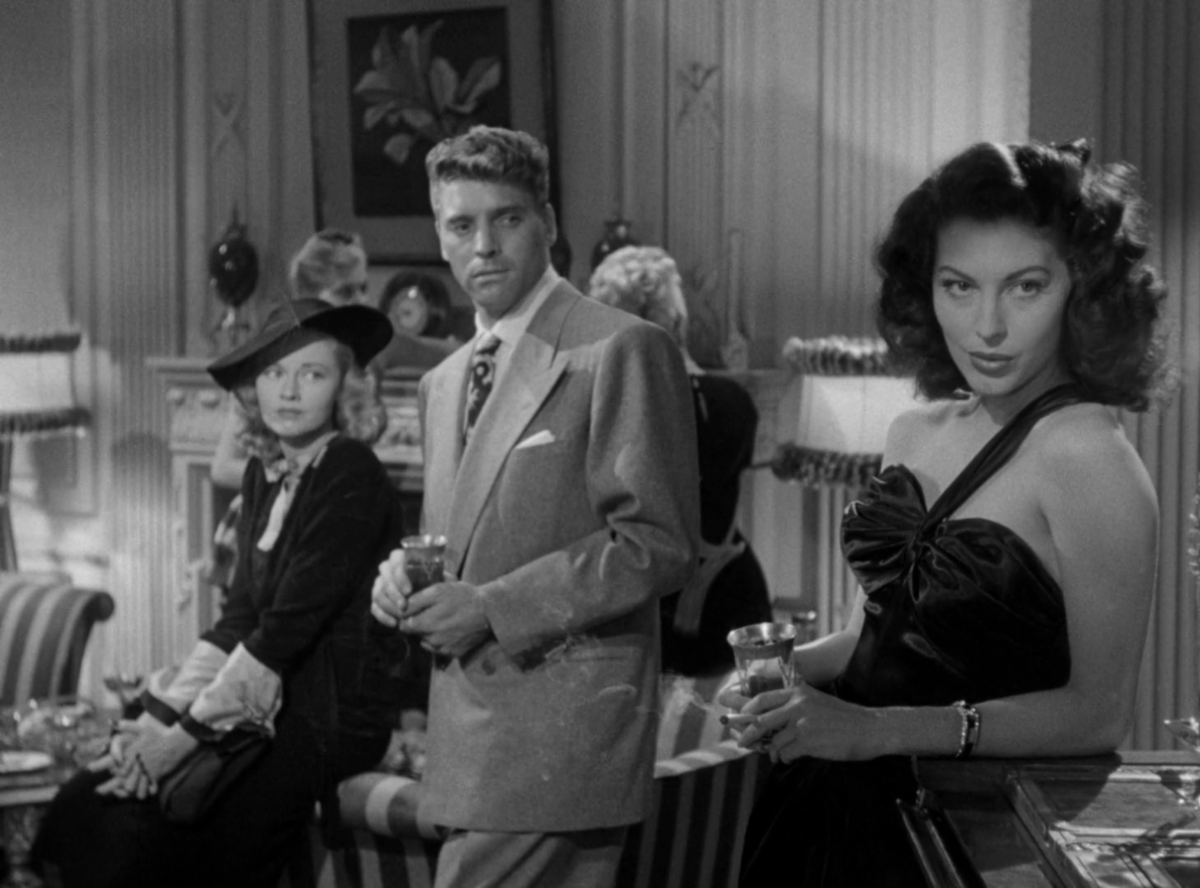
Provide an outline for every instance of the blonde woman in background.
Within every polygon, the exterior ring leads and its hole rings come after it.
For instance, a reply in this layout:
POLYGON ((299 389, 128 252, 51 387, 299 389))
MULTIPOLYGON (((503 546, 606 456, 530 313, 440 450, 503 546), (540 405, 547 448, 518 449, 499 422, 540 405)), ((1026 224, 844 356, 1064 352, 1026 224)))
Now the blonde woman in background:
POLYGON ((725 637, 731 629, 772 619, 767 583, 756 557, 735 525, 741 472, 751 463, 758 416, 752 399, 742 386, 730 378, 705 373, 692 359, 687 348, 688 313, 676 262, 659 247, 629 246, 610 253, 594 271, 589 284, 589 296, 667 329, 682 353, 691 383, 698 438, 702 540, 701 563, 694 580, 680 591, 661 599, 663 670, 694 676, 730 670, 734 661, 725 637))
POLYGON ((369 282, 367 273, 368 257, 360 235, 327 227, 311 236, 292 259, 289 270, 289 284, 293 298, 315 298, 335 306, 370 303, 368 292, 369 282))

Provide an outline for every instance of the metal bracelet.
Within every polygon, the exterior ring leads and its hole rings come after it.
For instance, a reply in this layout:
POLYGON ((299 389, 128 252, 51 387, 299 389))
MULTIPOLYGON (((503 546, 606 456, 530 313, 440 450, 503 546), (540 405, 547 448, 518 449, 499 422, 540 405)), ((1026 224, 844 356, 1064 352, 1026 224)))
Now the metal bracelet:
POLYGON ((976 707, 963 699, 952 704, 959 714, 962 720, 959 749, 955 755, 956 759, 964 759, 970 757, 978 743, 981 727, 981 716, 976 707))

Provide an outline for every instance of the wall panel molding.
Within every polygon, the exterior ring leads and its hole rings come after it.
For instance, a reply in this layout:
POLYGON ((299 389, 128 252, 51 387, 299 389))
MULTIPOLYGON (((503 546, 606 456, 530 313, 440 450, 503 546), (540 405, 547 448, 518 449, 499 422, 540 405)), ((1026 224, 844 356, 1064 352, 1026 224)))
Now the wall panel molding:
POLYGON ((1103 0, 1102 114, 1097 155, 1102 161, 1127 160, 1140 170, 1151 209, 1152 257, 1167 281, 1172 352, 1179 364, 1181 386, 1169 407, 1158 413, 1124 416, 1126 429, 1142 456, 1158 494, 1161 520, 1158 585, 1140 680, 1136 723, 1128 745, 1137 748, 1172 748, 1173 744, 1162 727, 1162 719, 1200 712, 1198 683, 1196 578, 1188 558, 1189 516, 1193 511, 1200 457, 1200 227, 1200 69, 1191 50, 1200 38, 1200 9, 1184 0, 1145 4, 1130 0, 1103 0))
MULTIPOLYGON (((636 238, 668 248, 686 276, 697 358, 710 358, 736 325, 747 338, 752 368, 775 368, 787 337, 872 333, 875 282, 870 251, 894 206, 940 160, 977 139, 1023 139, 1028 129, 1030 0, 966 4, 958 0, 686 0, 621 0, 609 6, 584 0, 563 0, 556 23, 560 56, 566 218, 577 256, 575 280, 586 285, 588 255, 614 208, 632 220, 636 238), (699 101, 679 120, 683 97, 699 101)), ((748 477, 742 516, 777 595, 817 600, 816 549, 837 536, 823 523, 831 510, 761 471, 748 477)), ((762 387, 764 410, 773 411, 780 396, 774 383, 762 387)), ((821 576, 839 577, 831 551, 821 576)))
MULTIPOLYGON (((69 23, 69 147, 63 180, 69 229, 63 242, 69 315, 85 332, 75 363, 77 393, 94 415, 86 438, 66 444, 77 469, 22 479, 18 543, 25 569, 67 569, 78 583, 109 589, 118 603, 113 619, 96 628, 84 691, 100 694, 99 676, 114 669, 142 672, 184 656, 197 639, 188 591, 175 580, 179 546, 171 524, 171 479, 167 446, 167 393, 145 364, 148 357, 213 354, 212 327, 222 312, 208 285, 207 254, 237 205, 263 261, 261 292, 284 280, 283 260, 312 230, 312 178, 309 139, 307 25, 302 2, 271 0, 247 4, 230 0, 62 0, 62 15, 69 23)), ((43 28, 60 27, 47 15, 43 28)), ((46 31, 46 45, 60 38, 46 31)))

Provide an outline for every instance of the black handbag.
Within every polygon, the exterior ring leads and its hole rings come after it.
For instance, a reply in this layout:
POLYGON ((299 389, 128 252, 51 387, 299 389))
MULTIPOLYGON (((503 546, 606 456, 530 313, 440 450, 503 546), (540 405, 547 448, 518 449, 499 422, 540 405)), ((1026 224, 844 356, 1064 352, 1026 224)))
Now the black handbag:
POLYGON ((215 742, 203 743, 159 782, 158 797, 160 808, 166 820, 173 823, 191 824, 200 821, 219 798, 249 769, 266 753, 270 746, 271 737, 264 727, 249 725, 231 729, 215 742))

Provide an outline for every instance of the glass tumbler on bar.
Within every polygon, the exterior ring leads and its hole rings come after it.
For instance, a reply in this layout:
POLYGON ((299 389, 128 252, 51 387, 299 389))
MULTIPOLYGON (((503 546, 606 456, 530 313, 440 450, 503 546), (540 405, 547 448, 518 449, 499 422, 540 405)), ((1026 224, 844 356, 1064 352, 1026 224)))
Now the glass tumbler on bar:
POLYGON ((792 656, 797 630, 792 624, 770 622, 751 625, 732 630, 726 638, 733 650, 736 668, 745 695, 751 697, 764 692, 793 686, 795 682, 795 672, 792 656))
POLYGON ((405 555, 405 571, 414 593, 444 580, 444 555, 447 539, 443 536, 426 534, 404 537, 400 543, 405 555))

